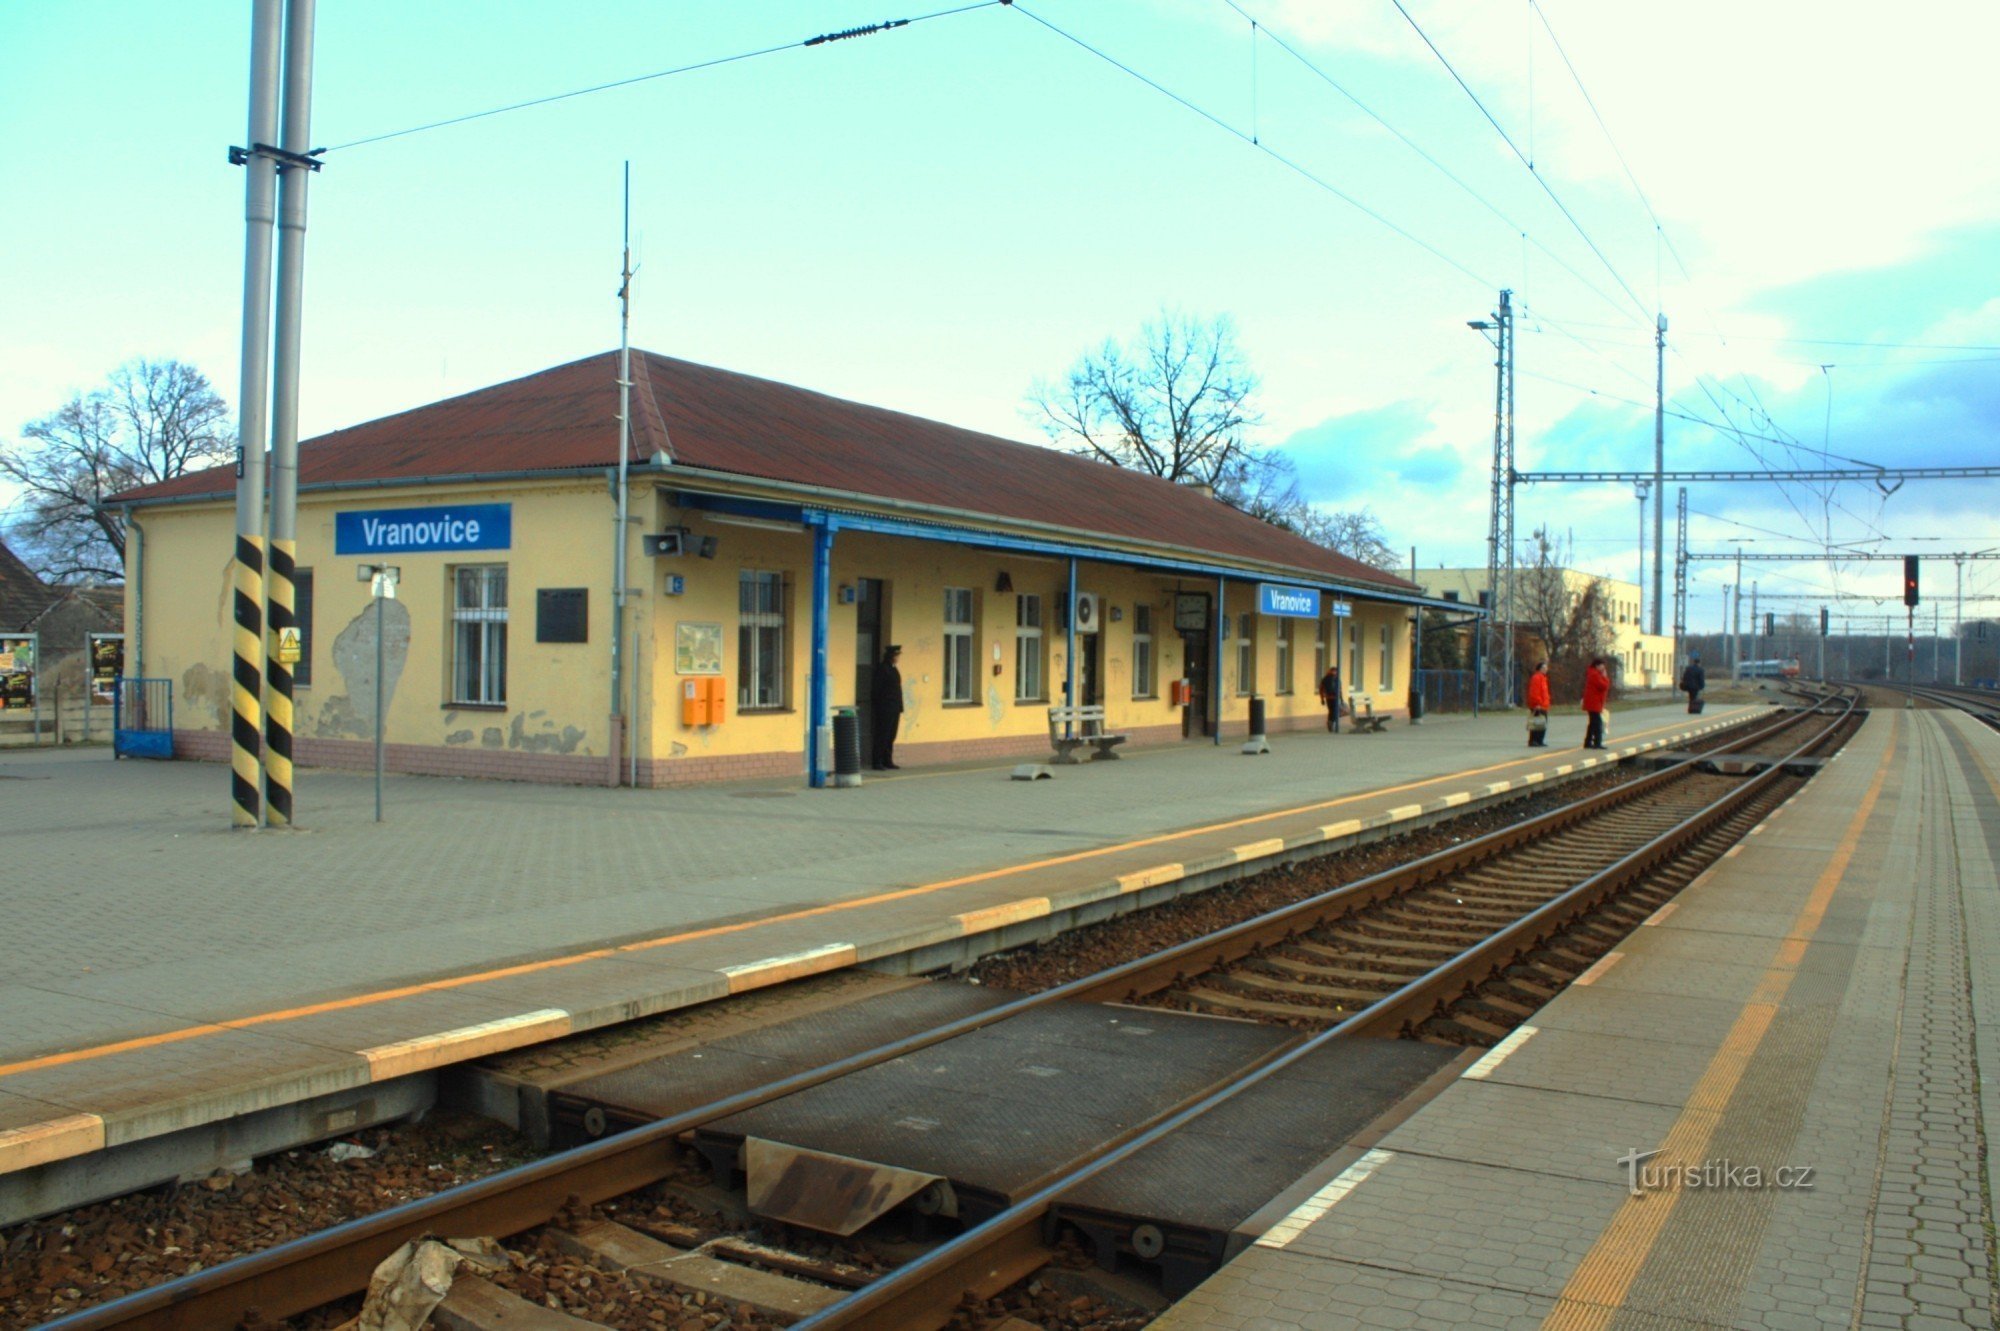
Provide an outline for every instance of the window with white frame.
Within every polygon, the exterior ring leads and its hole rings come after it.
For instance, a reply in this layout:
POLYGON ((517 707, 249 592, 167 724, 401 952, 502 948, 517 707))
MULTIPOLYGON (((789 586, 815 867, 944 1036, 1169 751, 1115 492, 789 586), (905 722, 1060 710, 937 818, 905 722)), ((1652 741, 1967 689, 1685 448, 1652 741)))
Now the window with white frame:
POLYGON ((1277 622, 1275 640, 1275 693, 1281 695, 1293 693, 1292 619, 1280 617, 1277 622))
POLYGON ((969 589, 948 587, 944 591, 943 624, 944 666, 943 673, 943 702, 948 703, 969 703, 973 701, 974 593, 969 589))
POLYGON ((1017 597, 1017 621, 1015 667, 1017 701, 1039 701, 1045 699, 1044 672, 1044 600, 1039 594, 1022 594, 1017 597))
POLYGON ((506 565, 479 565, 454 568, 452 703, 473 706, 504 706, 506 699, 507 632, 508 608, 506 565))
POLYGON ((1132 645, 1132 693, 1135 698, 1150 698, 1156 696, 1156 676, 1153 652, 1153 607, 1149 605, 1136 605, 1133 614, 1132 645))
POLYGON ((1386 622, 1379 629, 1379 680, 1378 689, 1382 691, 1394 690, 1392 626, 1386 622))
POLYGON ((1256 680, 1254 647, 1255 619, 1253 614, 1246 612, 1239 615, 1237 642, 1237 691, 1240 696, 1254 693, 1256 680))
POLYGON ((783 574, 777 571, 741 570, 739 578, 739 639, 738 662, 739 710, 774 710, 784 708, 786 683, 785 600, 783 574))
POLYGON ((1315 620, 1315 655, 1314 678, 1315 682, 1324 677, 1330 660, 1331 638, 1326 619, 1315 620))
POLYGON ((1365 678, 1362 668, 1364 659, 1362 651, 1362 632, 1359 624, 1349 624, 1347 636, 1348 662, 1343 687, 1347 692, 1355 694, 1363 692, 1365 688, 1365 678))

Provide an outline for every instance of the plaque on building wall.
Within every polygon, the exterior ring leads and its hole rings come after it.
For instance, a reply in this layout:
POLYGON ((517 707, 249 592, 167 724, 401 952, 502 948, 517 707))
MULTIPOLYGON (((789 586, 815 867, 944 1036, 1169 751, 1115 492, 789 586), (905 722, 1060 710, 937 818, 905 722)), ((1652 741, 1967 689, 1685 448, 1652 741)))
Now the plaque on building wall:
POLYGON ((536 641, 540 643, 583 643, 588 641, 588 588, 544 588, 537 591, 536 641))
POLYGON ((675 625, 675 669, 677 674, 713 675, 722 673, 722 624, 714 622, 682 622, 675 625))

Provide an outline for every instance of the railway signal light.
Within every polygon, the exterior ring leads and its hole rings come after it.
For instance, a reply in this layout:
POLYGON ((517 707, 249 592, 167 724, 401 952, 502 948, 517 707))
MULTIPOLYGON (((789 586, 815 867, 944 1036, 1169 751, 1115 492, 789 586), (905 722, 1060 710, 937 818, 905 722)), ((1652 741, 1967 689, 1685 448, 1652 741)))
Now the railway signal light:
POLYGON ((1909 555, 1904 557, 1904 604, 1913 608, 1919 604, 1919 560, 1917 556, 1909 555))
POLYGON ((1821 607, 1819 612, 1820 624, 1820 636, 1825 637, 1829 636, 1829 610, 1825 607, 1821 607))
POLYGON ((1775 616, 1774 612, 1766 612, 1765 637, 1775 637, 1775 616))

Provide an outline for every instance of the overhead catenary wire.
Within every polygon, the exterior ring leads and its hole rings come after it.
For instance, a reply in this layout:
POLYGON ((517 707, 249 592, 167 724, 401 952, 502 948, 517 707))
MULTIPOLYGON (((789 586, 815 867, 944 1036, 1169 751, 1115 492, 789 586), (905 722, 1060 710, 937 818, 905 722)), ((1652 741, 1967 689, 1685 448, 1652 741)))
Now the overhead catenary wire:
POLYGON ((1559 254, 1407 134, 1275 30, 1246 11, 1237 0, 1221 0, 1224 4, 1251 23, 1256 31, 1397 140, 1534 249, 1543 254, 1583 287, 1616 309, 1621 308, 1615 298, 1596 285, 1559 254))
POLYGON ((1004 5, 1008 0, 976 0, 972 3, 905 18, 870 23, 615 80, 523 100, 344 142, 321 151, 329 153, 370 145, 590 95, 779 54, 897 30, 928 21, 1004 5))
POLYGON ((1279 151, 1210 110, 1014 0, 1009 0, 1008 7, 1183 107, 1229 135, 1262 153, 1421 249, 1488 291, 1496 288, 1497 284, 1286 154, 1279 151))
POLYGON ((1510 135, 1415 18, 1401 0, 1390 0, 1393 5, 1518 159, 1631 301, 1641 320, 1649 320, 1651 315, 1644 302, 1534 163, 1510 135))

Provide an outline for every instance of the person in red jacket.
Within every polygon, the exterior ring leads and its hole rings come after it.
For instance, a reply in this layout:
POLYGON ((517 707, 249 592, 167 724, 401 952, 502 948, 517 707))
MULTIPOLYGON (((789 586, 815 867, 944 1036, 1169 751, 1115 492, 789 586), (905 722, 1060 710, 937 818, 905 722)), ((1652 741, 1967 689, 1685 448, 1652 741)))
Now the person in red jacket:
POLYGON ((1541 662, 1536 665, 1527 682, 1526 691, 1526 704, 1529 710, 1528 729, 1528 743, 1530 747, 1544 747, 1551 700, 1550 690, 1546 669, 1546 662, 1541 662))
POLYGON ((1586 672, 1582 693, 1582 708, 1589 718, 1583 748, 1604 749, 1604 714, 1610 690, 1610 679, 1606 671, 1604 658, 1593 658, 1586 672))

